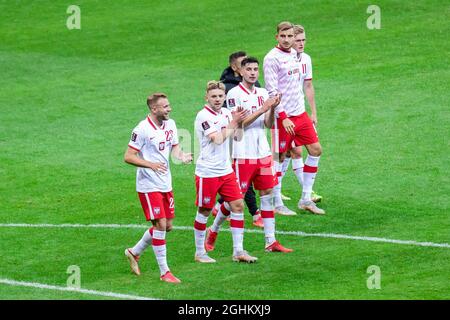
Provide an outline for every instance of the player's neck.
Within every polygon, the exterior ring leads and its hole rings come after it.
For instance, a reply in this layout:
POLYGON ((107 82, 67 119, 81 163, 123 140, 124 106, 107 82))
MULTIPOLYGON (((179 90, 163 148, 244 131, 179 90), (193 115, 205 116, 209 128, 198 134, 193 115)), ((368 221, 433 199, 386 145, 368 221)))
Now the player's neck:
POLYGON ((153 114, 149 114, 150 119, 154 122, 153 123, 160 127, 163 125, 163 119, 159 119, 153 114))
POLYGON ((209 103, 205 105, 207 106, 207 107, 213 111, 217 113, 220 113, 222 107, 221 106, 216 109, 213 105, 212 107, 209 103))
POLYGON ((254 90, 255 85, 247 82, 244 80, 243 79, 242 83, 245 88, 251 92, 254 90))

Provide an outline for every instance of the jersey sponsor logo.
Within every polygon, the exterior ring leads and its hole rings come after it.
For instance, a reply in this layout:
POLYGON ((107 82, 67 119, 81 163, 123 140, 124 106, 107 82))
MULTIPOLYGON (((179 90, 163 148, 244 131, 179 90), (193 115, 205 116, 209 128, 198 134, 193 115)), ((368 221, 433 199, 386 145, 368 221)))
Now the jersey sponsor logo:
POLYGON ((132 132, 131 139, 131 141, 136 142, 137 138, 137 134, 134 132, 132 132))
POLYGON ((218 124, 218 120, 217 122, 214 122, 214 124, 218 124))
POLYGON ((160 211, 160 207, 153 207, 153 210, 154 214, 158 215, 159 213, 160 215, 161 209, 160 211))
POLYGON ((294 75, 300 72, 299 68, 295 68, 295 69, 288 71, 288 75, 294 75))
POLYGON ((232 99, 228 99, 228 106, 231 108, 235 106, 236 105, 235 100, 234 98, 230 98, 232 99))
POLYGON ((248 100, 243 100, 243 104, 244 103, 248 102, 248 100))
POLYGON ((205 204, 209 204, 211 200, 211 198, 209 197, 204 197, 203 201, 205 204))
POLYGON ((209 123, 207 122, 209 121, 206 121, 202 123, 203 130, 208 130, 210 127, 209 123))
POLYGON ((165 149, 165 144, 167 143, 163 142, 160 142, 159 145, 159 150, 162 151, 165 149))

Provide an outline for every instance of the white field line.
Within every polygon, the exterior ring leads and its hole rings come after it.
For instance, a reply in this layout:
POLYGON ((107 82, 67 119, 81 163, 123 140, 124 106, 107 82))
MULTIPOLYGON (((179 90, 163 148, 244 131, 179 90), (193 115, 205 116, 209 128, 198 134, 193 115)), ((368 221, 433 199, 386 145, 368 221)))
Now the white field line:
POLYGON ((13 286, 29 287, 41 289, 60 291, 71 292, 100 296, 123 299, 140 300, 157 300, 159 299, 148 297, 144 297, 125 294, 116 293, 112 292, 107 292, 92 290, 71 287, 67 287, 51 285, 44 284, 32 282, 17 281, 8 279, 0 278, 0 284, 3 284, 13 286))
MULTIPOLYGON (((338 239, 355 240, 376 242, 418 246, 429 247, 450 248, 450 244, 446 243, 421 242, 410 240, 400 240, 376 237, 358 236, 340 234, 326 233, 307 233, 300 231, 276 231, 277 234, 305 237, 310 237, 331 238, 338 239)), ((128 224, 34 224, 12 223, 10 224, 0 224, 0 228, 134 228, 141 229, 148 228, 148 225, 128 224)), ((182 230, 193 231, 193 227, 183 226, 174 226, 174 230, 182 230)), ((250 233, 255 233, 264 234, 263 230, 246 229, 245 232, 250 233)), ((230 232, 230 229, 222 228, 222 231, 230 232)))

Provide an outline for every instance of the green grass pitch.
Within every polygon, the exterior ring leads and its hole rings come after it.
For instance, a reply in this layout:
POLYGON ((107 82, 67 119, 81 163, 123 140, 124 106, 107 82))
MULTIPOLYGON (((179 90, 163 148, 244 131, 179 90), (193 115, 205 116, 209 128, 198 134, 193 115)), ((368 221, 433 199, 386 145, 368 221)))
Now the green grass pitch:
MULTIPOLYGON (((315 188, 325 198, 321 205, 328 213, 322 217, 300 213, 294 217, 277 217, 277 230, 340 234, 450 244, 449 196, 450 192, 449 159, 450 150, 448 5, 441 1, 376 1, 381 10, 381 30, 369 30, 366 25, 368 3, 364 1, 259 1, 247 2, 198 0, 192 1, 81 1, 81 30, 68 30, 66 26, 68 1, 0 1, 0 268, 0 279, 66 286, 68 265, 81 267, 81 288, 164 299, 450 299, 450 248, 280 234, 278 239, 296 252, 287 255, 263 253, 263 234, 245 233, 246 248, 260 259, 251 266, 231 262, 231 237, 229 232, 220 233, 217 250, 210 255, 219 261, 214 265, 195 264, 193 230, 174 230, 167 237, 169 267, 184 282, 177 286, 161 282, 152 250, 142 256, 142 277, 131 275, 123 250, 137 241, 145 229, 127 228, 32 228, 4 227, 12 223, 39 224, 146 224, 135 191, 135 169, 122 161, 132 128, 146 115, 145 97, 152 91, 166 91, 173 107, 172 117, 180 128, 192 133, 195 114, 202 106, 206 81, 218 78, 231 52, 242 49, 261 59, 275 44, 275 25, 287 19, 305 26, 308 40, 306 50, 312 57, 319 120, 318 129, 324 151, 315 188), (377 265, 381 271, 381 289, 367 289, 368 266, 377 265)), ((172 165, 176 210, 175 226, 192 226, 195 214, 194 166, 172 165)), ((0 299, 105 299, 100 296, 0 284, 0 299)), ((295 209, 300 191, 291 170, 284 182, 283 193, 294 198, 286 205, 295 209)), ((186 138, 182 144, 186 150, 193 143, 186 138)), ((251 230, 250 216, 246 214, 246 227, 251 230)))

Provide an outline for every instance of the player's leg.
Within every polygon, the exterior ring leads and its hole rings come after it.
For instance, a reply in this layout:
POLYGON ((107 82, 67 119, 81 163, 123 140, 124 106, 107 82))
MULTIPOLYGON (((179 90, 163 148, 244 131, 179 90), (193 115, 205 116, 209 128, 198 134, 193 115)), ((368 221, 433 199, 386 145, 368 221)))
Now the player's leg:
POLYGON ((224 201, 222 197, 219 197, 219 198, 215 204, 212 210, 212 215, 215 217, 217 214, 220 207, 223 202, 224 204, 224 201))
POLYGON ((295 214, 297 213, 293 211, 286 207, 282 199, 281 194, 282 181, 284 176, 282 170, 282 165, 281 163, 285 160, 286 152, 279 154, 275 154, 275 158, 278 157, 278 162, 274 159, 274 167, 277 173, 278 179, 278 183, 274 186, 272 194, 275 209, 275 213, 282 215, 289 216, 297 215, 295 214))
POLYGON ((265 243, 265 252, 282 252, 286 253, 291 252, 294 250, 286 248, 279 243, 276 239, 275 234, 275 223, 274 208, 272 200, 272 189, 260 190, 261 212, 262 218, 264 223, 265 243))
POLYGON ((174 203, 173 192, 162 193, 163 201, 164 217, 161 218, 155 221, 154 227, 155 227, 152 243, 153 250, 159 266, 161 275, 160 280, 171 283, 180 283, 181 281, 172 274, 168 266, 167 261, 166 234, 172 230, 172 226, 175 215, 174 208, 175 208, 174 203))
POLYGON ((160 271, 160 280, 171 283, 178 283, 182 282, 178 279, 171 273, 167 263, 166 233, 167 225, 166 217, 154 220, 154 228, 152 242, 152 246, 160 271))
MULTIPOLYGON (((292 157, 291 156, 291 150, 287 151, 286 156, 282 164, 282 169, 281 173, 282 177, 284 177, 288 169, 291 162, 292 157)), ((285 200, 287 201, 291 200, 291 198, 287 196, 285 196, 282 192, 282 185, 281 188, 281 198, 284 202, 285 200)))
POLYGON ((233 245, 233 254, 232 259, 236 262, 244 262, 251 263, 256 262, 257 258, 249 255, 244 249, 243 243, 244 235, 244 216, 243 212, 244 206, 242 199, 238 199, 230 202, 231 214, 230 227, 232 235, 233 245))
POLYGON ((224 221, 228 219, 230 217, 231 209, 229 203, 224 201, 220 206, 213 223, 206 231, 206 233, 205 248, 207 252, 214 250, 215 246, 215 244, 220 228, 224 221))
POLYGON ((229 203, 230 207, 230 227, 232 235, 233 245, 233 261, 252 262, 254 262, 258 259, 249 255, 243 248, 244 228, 244 215, 243 213, 244 205, 241 187, 244 187, 244 193, 247 187, 249 179, 239 181, 237 177, 244 177, 244 171, 248 174, 250 173, 245 170, 239 172, 240 165, 235 166, 236 173, 234 172, 226 176, 221 177, 222 183, 218 191, 221 194, 225 201, 229 203), (241 188, 239 185, 240 182, 241 188))
POLYGON ((245 194, 244 199, 250 214, 251 214, 253 219, 253 223, 252 223, 254 226, 262 228, 263 226, 262 219, 260 213, 260 211, 257 205, 256 199, 256 195, 253 187, 252 184, 250 184, 246 193, 245 194))
MULTIPOLYGON (((141 239, 131 248, 125 249, 125 255, 130 263, 130 267, 133 273, 137 275, 141 275, 140 269, 138 264, 140 257, 149 246, 151 245, 152 241, 153 226, 145 231, 141 239)), ((138 193, 138 195, 145 217, 147 221, 151 221, 151 214, 153 214, 150 209, 150 194, 146 193, 138 193)))
MULTIPOLYGON (((303 184, 303 172, 304 164, 302 154, 302 146, 296 146, 296 147, 292 149, 292 166, 294 173, 301 188, 302 188, 303 184)), ((315 193, 313 189, 311 195, 311 200, 316 203, 321 201, 323 197, 316 193, 315 193)))
POLYGON ((322 153, 322 149, 319 141, 312 144, 306 145, 308 151, 308 155, 305 162, 303 176, 303 183, 302 194, 301 198, 299 202, 299 208, 305 210, 309 211, 315 214, 325 214, 324 210, 317 207, 315 203, 312 200, 312 191, 316 175, 317 174, 320 157, 322 153))
POLYGON ((257 173, 253 181, 255 187, 260 193, 260 199, 261 215, 264 223, 265 243, 265 248, 267 252, 291 252, 292 250, 283 247, 275 238, 275 224, 274 207, 272 199, 272 189, 276 180, 271 169, 272 163, 272 157, 268 157, 260 160, 257 173))
POLYGON ((196 250, 194 259, 198 262, 205 263, 214 263, 216 261, 208 256, 205 248, 206 228, 208 218, 214 205, 214 199, 216 199, 217 192, 219 185, 219 178, 204 178, 196 176, 196 189, 197 193, 196 200, 196 205, 198 208, 194 223, 194 233, 196 250))

